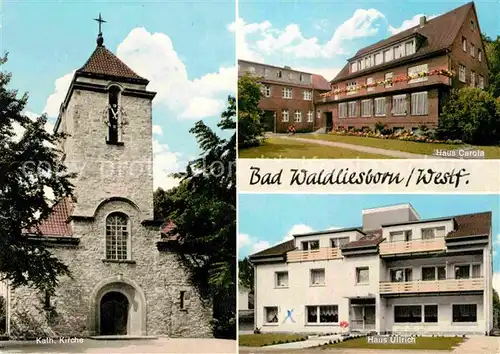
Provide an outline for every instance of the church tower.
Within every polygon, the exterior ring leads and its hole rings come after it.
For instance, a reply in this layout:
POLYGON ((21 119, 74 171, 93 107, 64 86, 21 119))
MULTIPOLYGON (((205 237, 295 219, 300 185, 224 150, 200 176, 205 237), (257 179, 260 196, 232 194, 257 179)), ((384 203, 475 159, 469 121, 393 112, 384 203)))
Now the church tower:
POLYGON ((67 137, 62 144, 65 162, 71 172, 76 172, 78 176, 74 182, 76 201, 72 215, 75 219, 93 217, 99 205, 113 199, 125 199, 133 204, 141 211, 143 220, 153 219, 152 133, 152 101, 156 93, 147 91, 148 80, 138 75, 104 46, 104 40, 100 27, 103 20, 99 16, 99 31, 96 48, 87 61, 75 74, 63 103, 60 108, 60 113, 54 131, 66 133, 67 137))

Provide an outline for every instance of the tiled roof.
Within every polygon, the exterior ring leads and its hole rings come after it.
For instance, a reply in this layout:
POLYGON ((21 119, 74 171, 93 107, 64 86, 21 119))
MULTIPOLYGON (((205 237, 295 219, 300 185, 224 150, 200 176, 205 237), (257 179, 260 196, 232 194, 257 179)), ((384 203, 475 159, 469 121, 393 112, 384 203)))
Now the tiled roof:
MULTIPOLYGON (((48 218, 42 221, 38 227, 39 231, 41 232, 42 236, 59 237, 63 237, 72 236, 72 231, 70 226, 68 222, 68 219, 71 214, 73 210, 73 205, 72 201, 69 197, 63 199, 54 205, 51 213, 48 218)), ((34 228, 27 233, 32 233, 36 232, 34 228)))
POLYGON ((359 240, 351 242, 348 244, 342 247, 342 249, 349 249, 360 248, 376 246, 381 242, 383 241, 382 232, 382 230, 376 230, 368 232, 367 233, 367 234, 359 239, 359 240))
POLYGON ((89 74, 104 77, 120 78, 128 80, 148 82, 147 80, 137 74, 104 46, 97 46, 92 54, 83 67, 77 70, 76 74, 89 74))
MULTIPOLYGON (((450 47, 453 43, 468 13, 474 6, 473 1, 435 18, 428 20, 424 26, 417 25, 390 37, 380 41, 372 45, 363 48, 359 50, 352 59, 362 56, 368 53, 382 48, 390 44, 395 43, 414 34, 419 34, 427 38, 425 44, 414 54, 410 56, 406 56, 391 62, 391 66, 395 65, 400 62, 420 57, 450 47)), ((331 82, 336 82, 345 79, 350 76, 348 63, 343 68, 331 82)), ((360 76, 365 70, 361 70, 356 72, 353 76, 360 76)), ((374 69, 375 67, 369 68, 374 69)))
POLYGON ((455 223, 455 230, 447 234, 447 238, 461 237, 472 236, 485 236, 490 234, 492 216, 492 212, 482 212, 484 213, 479 213, 460 215, 454 217, 455 223))
POLYGON ((267 257, 274 256, 280 256, 286 253, 295 249, 294 240, 290 240, 282 243, 254 254, 250 256, 250 259, 255 258, 267 257))
POLYGON ((315 74, 312 75, 312 80, 313 88, 317 90, 322 90, 329 91, 331 88, 330 82, 326 80, 323 76, 315 74))

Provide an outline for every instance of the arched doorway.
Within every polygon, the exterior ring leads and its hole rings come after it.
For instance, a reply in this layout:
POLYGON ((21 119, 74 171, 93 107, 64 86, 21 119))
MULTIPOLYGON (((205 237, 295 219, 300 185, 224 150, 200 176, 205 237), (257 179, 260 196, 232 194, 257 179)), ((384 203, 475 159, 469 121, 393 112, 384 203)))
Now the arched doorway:
POLYGON ((100 335, 123 335, 127 334, 127 329, 129 310, 129 302, 126 296, 120 292, 112 291, 105 294, 102 298, 100 304, 100 335))

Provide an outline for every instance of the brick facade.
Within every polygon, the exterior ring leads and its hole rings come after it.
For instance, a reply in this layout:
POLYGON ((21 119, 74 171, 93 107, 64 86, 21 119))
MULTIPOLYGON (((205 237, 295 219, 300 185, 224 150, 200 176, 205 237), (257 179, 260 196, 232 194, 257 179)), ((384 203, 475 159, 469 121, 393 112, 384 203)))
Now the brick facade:
POLYGON ((316 127, 324 126, 328 129, 358 129, 367 128, 374 129, 376 123, 381 123, 390 128, 409 130, 415 130, 422 126, 433 127, 437 126, 444 101, 451 89, 471 85, 471 71, 475 72, 475 86, 479 87, 479 77, 484 77, 484 87, 487 87, 488 67, 474 4, 470 3, 432 20, 432 24, 423 19, 419 26, 402 33, 374 45, 360 50, 332 82, 332 89, 343 89, 350 83, 354 83, 358 86, 368 84, 367 78, 377 82, 384 81, 388 72, 394 78, 408 75, 410 68, 427 65, 427 71, 440 70, 449 70, 454 74, 451 78, 444 75, 427 76, 423 79, 394 83, 389 87, 381 85, 368 88, 361 88, 356 91, 324 97, 315 97, 316 109, 321 115, 316 127), (416 53, 405 58, 385 62, 357 72, 352 72, 349 64, 372 54, 381 52, 399 43, 403 44, 412 39, 420 42, 416 49, 416 53), (427 113, 413 114, 411 94, 419 92, 427 92, 427 113), (339 103, 356 102, 356 117, 339 117, 339 103), (393 96, 406 96, 406 114, 398 115, 393 112, 393 96), (385 115, 376 115, 374 102, 375 98, 386 98, 385 115), (372 113, 367 117, 361 116, 361 100, 372 100, 372 113), (455 36, 444 39, 435 33, 437 30, 453 32, 455 36), (461 82, 459 78, 460 64, 466 67, 465 81, 461 82), (467 52, 462 49, 462 37, 467 39, 467 52), (420 31, 430 38, 412 37, 420 31), (475 48, 473 57, 470 48, 472 43, 475 48), (479 49, 483 60, 478 59, 479 49))

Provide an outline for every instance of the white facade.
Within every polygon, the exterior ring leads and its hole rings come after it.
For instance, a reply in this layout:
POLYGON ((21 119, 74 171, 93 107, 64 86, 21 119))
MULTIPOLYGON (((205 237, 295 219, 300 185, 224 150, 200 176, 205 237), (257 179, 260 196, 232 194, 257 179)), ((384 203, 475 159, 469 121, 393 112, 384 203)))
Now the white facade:
MULTIPOLYGON (((488 235, 466 235, 462 237, 452 237, 455 231, 464 232, 467 223, 456 221, 462 216, 422 221, 410 205, 396 207, 380 209, 380 220, 383 224, 377 227, 378 236, 370 236, 366 228, 338 230, 304 235, 295 235, 287 250, 280 255, 272 253, 272 249, 251 256, 255 273, 255 327, 264 332, 299 332, 318 333, 341 332, 340 322, 347 321, 351 331, 375 331, 379 333, 460 334, 470 333, 485 334, 492 330, 492 290, 491 215, 488 223, 482 226, 488 235), (392 212, 396 219, 391 224, 387 214, 392 212), (342 246, 348 241, 349 245, 338 249, 339 239, 342 246)), ((371 231, 375 230, 376 210, 371 209, 365 223, 370 225, 371 231)))
POLYGON ((237 306, 238 304, 238 310, 249 310, 249 291, 247 288, 243 287, 240 286, 238 290, 238 301, 237 306))

